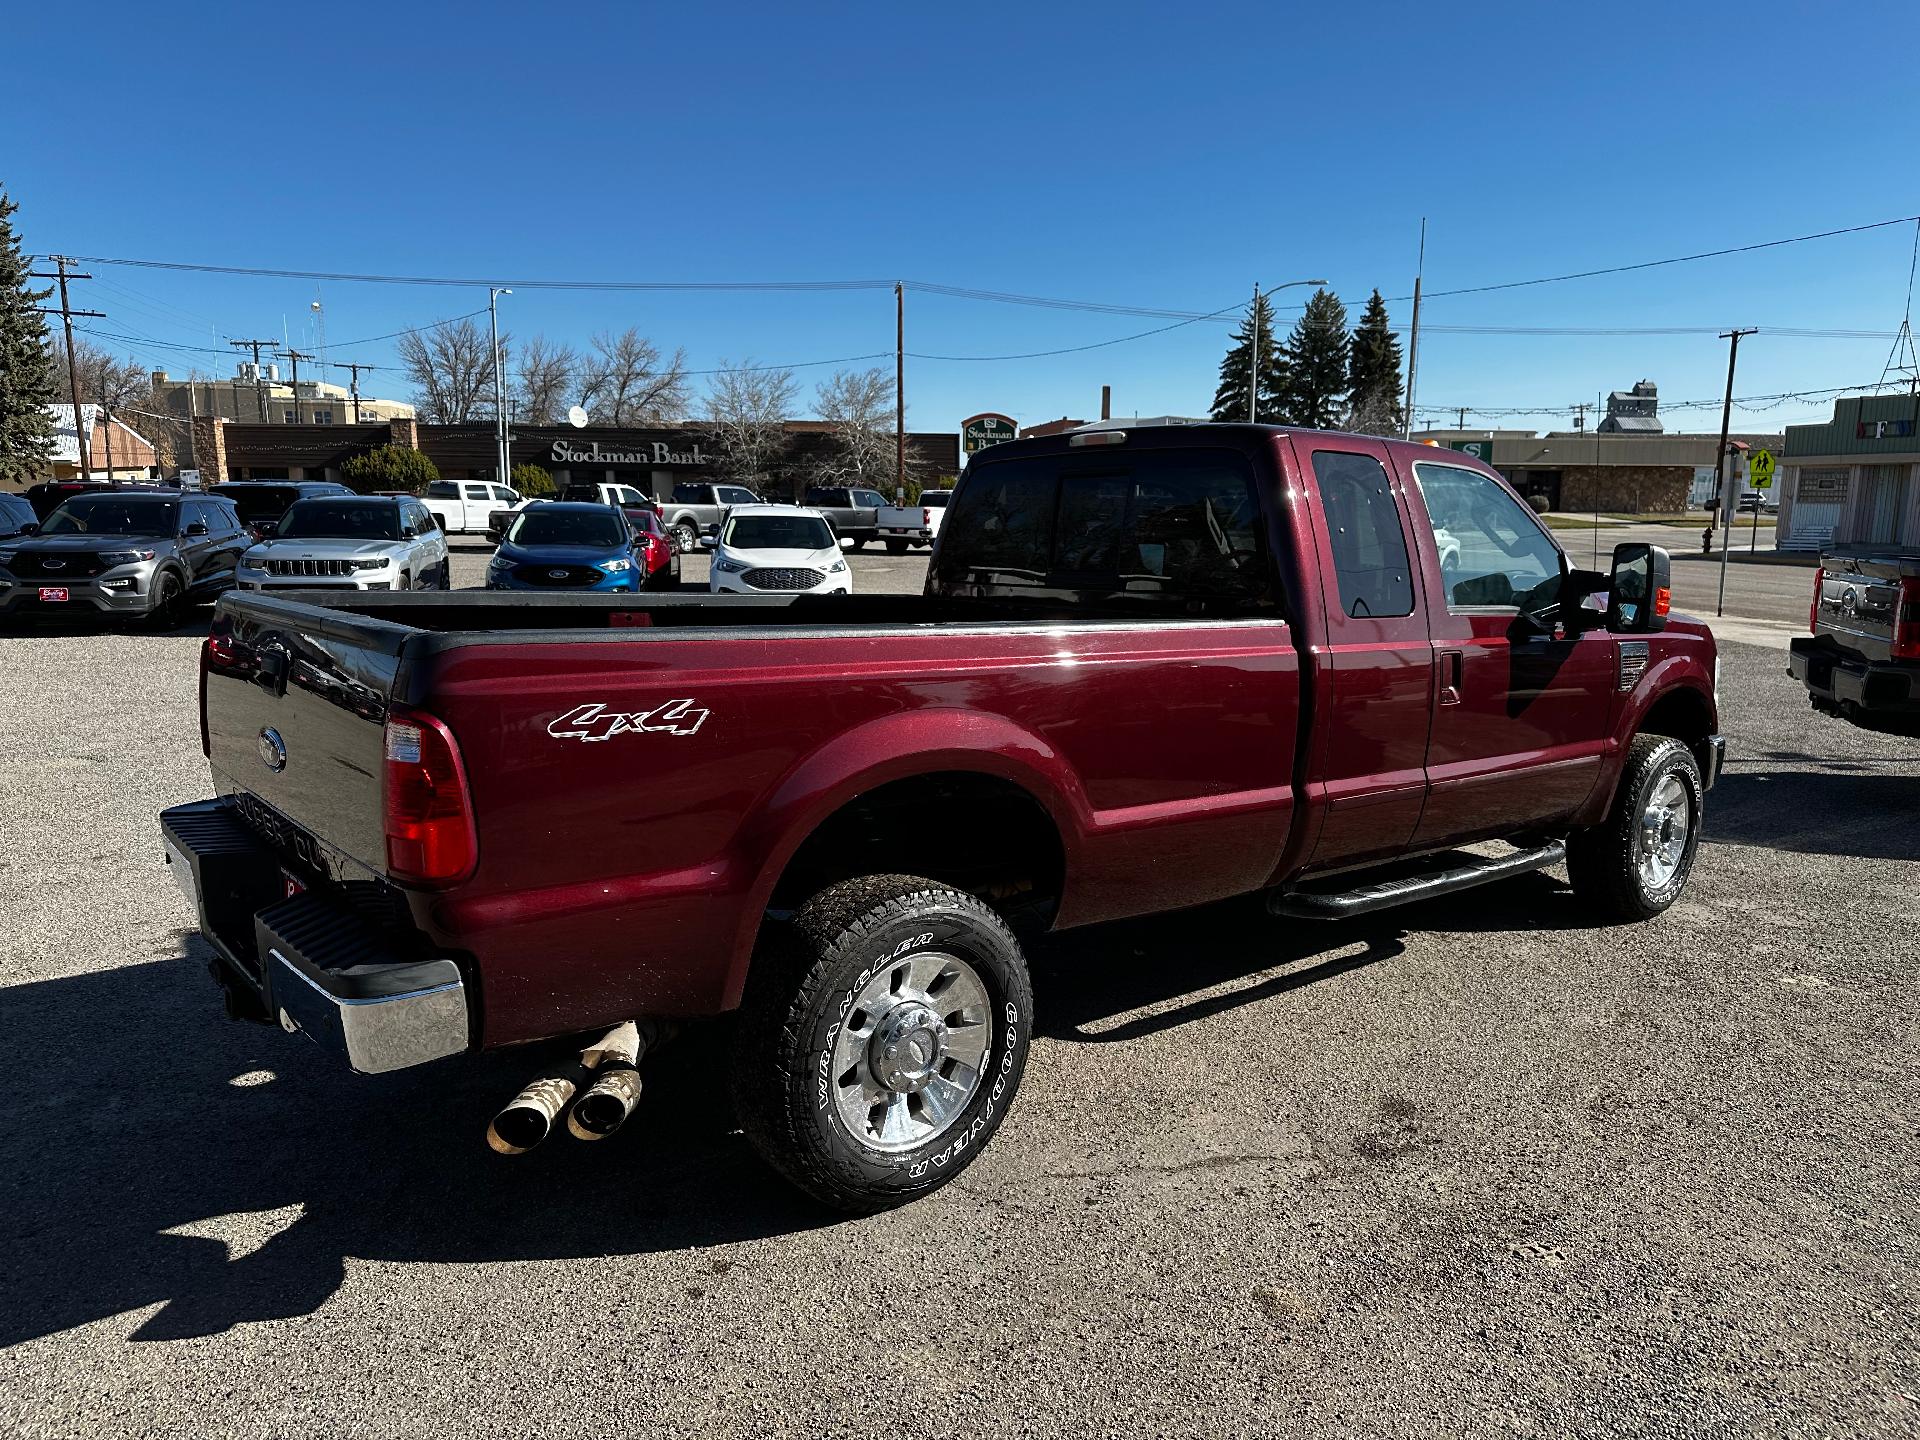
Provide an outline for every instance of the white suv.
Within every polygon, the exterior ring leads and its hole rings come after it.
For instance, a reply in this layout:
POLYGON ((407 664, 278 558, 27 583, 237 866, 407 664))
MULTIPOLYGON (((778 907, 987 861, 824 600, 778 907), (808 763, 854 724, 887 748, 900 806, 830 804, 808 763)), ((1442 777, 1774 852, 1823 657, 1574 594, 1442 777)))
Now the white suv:
POLYGON ((759 504, 734 506, 721 522, 718 535, 703 537, 699 543, 711 552, 709 592, 744 594, 781 593, 852 594, 851 573, 833 531, 825 519, 812 509, 790 505, 759 504))
POLYGON ((237 581, 242 590, 321 588, 368 590, 450 589, 450 558, 445 536, 422 502, 412 497, 346 496, 303 499, 288 507, 272 537, 248 549, 238 562, 237 581))

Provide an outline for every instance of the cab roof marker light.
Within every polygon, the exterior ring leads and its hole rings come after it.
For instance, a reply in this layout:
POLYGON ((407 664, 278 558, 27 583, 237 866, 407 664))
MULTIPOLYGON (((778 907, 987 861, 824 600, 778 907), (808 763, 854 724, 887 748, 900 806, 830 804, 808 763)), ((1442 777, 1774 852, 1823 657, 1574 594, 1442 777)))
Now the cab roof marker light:
POLYGON ((1126 442, 1127 432, 1120 430, 1078 432, 1069 436, 1068 443, 1071 447, 1117 445, 1126 442))

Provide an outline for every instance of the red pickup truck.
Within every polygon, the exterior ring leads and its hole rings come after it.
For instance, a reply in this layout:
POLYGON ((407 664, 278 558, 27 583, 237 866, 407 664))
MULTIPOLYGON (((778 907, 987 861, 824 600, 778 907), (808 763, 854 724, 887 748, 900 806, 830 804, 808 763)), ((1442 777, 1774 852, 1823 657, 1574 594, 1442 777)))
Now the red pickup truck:
MULTIPOLYGON (((203 653, 202 726, 218 798, 164 813, 165 851, 199 918, 232 1012, 306 1031, 367 1072, 554 1037, 583 1036, 585 1063, 633 1055, 630 1026, 738 1010, 735 1097, 742 1125, 776 1169, 832 1206, 869 1210, 933 1189, 966 1165, 1003 1119, 1028 1058, 1033 1003, 1019 936, 1263 892, 1274 912, 1310 923, 1444 894, 1560 862, 1600 919, 1646 919, 1673 903, 1693 867, 1705 794, 1720 768, 1714 639, 1701 623, 1669 615, 1666 554, 1648 545, 1620 546, 1610 575, 1579 571, 1503 479, 1462 454, 1342 434, 1209 425, 1096 432, 1005 444, 975 458, 953 497, 921 596, 240 595, 222 599, 203 653)), ((497 1149, 538 1141, 592 1073, 575 1063, 533 1084, 497 1121, 497 1149)))

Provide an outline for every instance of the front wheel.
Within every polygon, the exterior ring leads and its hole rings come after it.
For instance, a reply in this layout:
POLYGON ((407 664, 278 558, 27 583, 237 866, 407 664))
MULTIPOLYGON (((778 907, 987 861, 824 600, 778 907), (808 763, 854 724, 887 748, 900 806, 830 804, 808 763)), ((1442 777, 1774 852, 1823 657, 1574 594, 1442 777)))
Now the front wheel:
POLYGON ((851 1214, 877 1211, 929 1193, 963 1170, 1000 1125, 1022 1078, 1031 1034, 1031 986, 1021 948, 1000 918, 977 898, 925 878, 883 874, 842 882, 815 895, 786 924, 770 923, 745 989, 733 1071, 735 1104, 745 1132, 771 1166, 822 1203, 851 1214))
POLYGON ((683 521, 672 526, 670 533, 677 551, 682 554, 690 553, 696 546, 698 537, 692 526, 683 521))
POLYGON ((1575 832, 1568 841, 1567 868, 1575 893, 1606 920, 1642 921, 1662 912, 1680 896, 1694 865, 1702 820, 1704 791, 1698 765, 1690 749, 1679 740, 1659 735, 1639 735, 1631 742, 1613 805, 1601 825, 1575 832))
POLYGON ((169 571, 162 571, 154 581, 153 600, 147 618, 152 627, 158 630, 169 630, 181 625, 185 617, 185 590, 179 578, 169 571))

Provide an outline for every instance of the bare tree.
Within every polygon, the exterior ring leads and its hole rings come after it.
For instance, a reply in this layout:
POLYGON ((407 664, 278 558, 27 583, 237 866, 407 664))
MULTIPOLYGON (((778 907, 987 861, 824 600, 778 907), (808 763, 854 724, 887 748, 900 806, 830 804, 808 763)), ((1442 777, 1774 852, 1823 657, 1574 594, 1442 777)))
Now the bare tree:
MULTIPOLYGON (((461 423, 492 417, 495 413, 494 389, 495 371, 488 331, 469 318, 440 324, 424 332, 410 330, 401 336, 398 348, 403 367, 412 386, 419 419, 429 423, 461 423)), ((508 336, 500 336, 501 356, 509 354, 508 336)))
MULTIPOLYGON (((109 352, 83 339, 74 341, 74 367, 77 371, 82 404, 104 404, 114 410, 129 406, 146 406, 151 394, 151 377, 147 368, 134 358, 117 359, 109 352)), ((56 346, 53 356, 57 399, 61 404, 72 403, 71 385, 63 346, 56 346)))
POLYGON ((726 361, 708 385, 706 430, 717 449, 722 475, 765 495, 774 469, 787 450, 788 440, 784 423, 797 401, 798 387, 789 369, 755 367, 750 359, 734 365, 726 361))
POLYGON ((894 378, 878 367, 861 371, 841 370, 816 388, 818 416, 830 426, 827 442, 814 461, 814 471, 821 483, 889 489, 896 470, 895 387, 894 378))
POLYGON ((641 426, 679 421, 686 415, 690 400, 683 349, 679 349, 663 364, 659 348, 631 326, 617 336, 605 331, 592 337, 591 350, 580 371, 583 402, 595 421, 608 425, 641 426))
POLYGON ((521 350, 513 367, 512 412, 515 419, 526 424, 554 424, 561 420, 572 399, 578 392, 579 355, 571 346, 549 342, 544 336, 536 335, 521 350))

